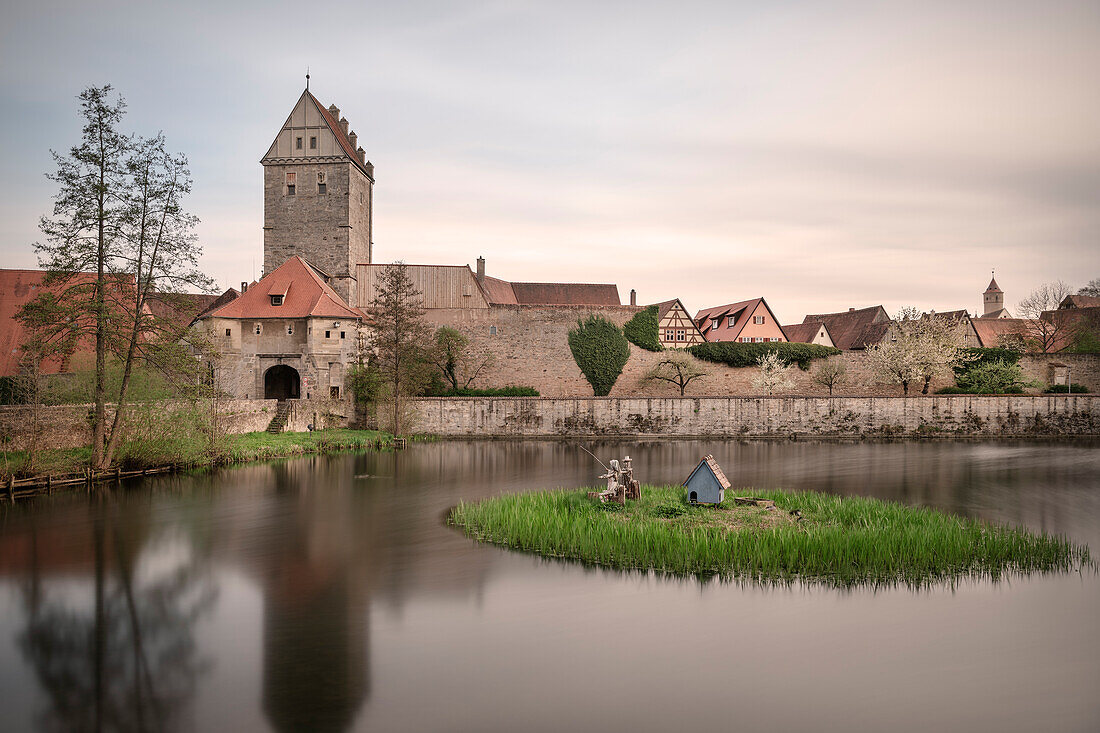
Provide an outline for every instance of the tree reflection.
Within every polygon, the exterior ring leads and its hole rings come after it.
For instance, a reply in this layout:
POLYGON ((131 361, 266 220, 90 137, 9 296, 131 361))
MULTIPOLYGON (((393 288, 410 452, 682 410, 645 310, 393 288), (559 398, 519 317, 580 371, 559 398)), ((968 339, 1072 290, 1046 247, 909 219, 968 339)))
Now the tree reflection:
POLYGON ((150 544, 149 517, 124 506, 125 516, 118 516, 119 506, 107 501, 97 501, 90 524, 79 527, 58 552, 57 536, 41 536, 37 522, 29 527, 31 547, 23 596, 28 623, 18 642, 51 704, 38 717, 40 729, 66 731, 125 731, 170 730, 181 727, 194 695, 197 677, 206 664, 197 653, 193 628, 200 617, 212 607, 216 593, 201 562, 187 550, 156 553, 156 562, 139 562, 150 544), (92 568, 82 568, 80 582, 44 584, 50 574, 70 570, 82 558, 91 558, 92 568), (91 588, 86 588, 87 570, 91 570, 91 588))

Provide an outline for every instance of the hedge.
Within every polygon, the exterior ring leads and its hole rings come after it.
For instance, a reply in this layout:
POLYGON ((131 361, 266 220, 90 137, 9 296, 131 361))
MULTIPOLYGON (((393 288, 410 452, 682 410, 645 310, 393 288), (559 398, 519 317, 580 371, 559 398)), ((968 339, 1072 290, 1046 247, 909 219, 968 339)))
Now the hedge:
POLYGON ((595 396, 605 396, 609 394, 629 357, 629 344, 622 331, 610 321, 603 317, 592 315, 586 319, 578 321, 577 327, 568 333, 568 341, 570 349, 578 366, 593 388, 595 396))
POLYGON ((1065 384, 1053 385, 1044 391, 1047 393, 1090 393, 1090 389, 1085 385, 1077 383, 1073 383, 1070 391, 1065 384))
POLYGON ((477 389, 471 388, 442 390, 429 394, 429 396, 448 397, 537 397, 541 394, 532 387, 510 386, 498 388, 477 389))
POLYGON ((639 312, 623 326, 623 333, 627 340, 640 348, 655 352, 663 351, 663 347, 659 344, 658 330, 659 322, 657 305, 652 305, 639 312))
POLYGON ((688 347, 687 351, 697 358, 737 368, 757 366, 759 358, 765 354, 775 352, 788 363, 797 363, 800 369, 807 370, 811 360, 823 358, 842 353, 839 349, 815 344, 778 342, 767 343, 709 342, 688 347))

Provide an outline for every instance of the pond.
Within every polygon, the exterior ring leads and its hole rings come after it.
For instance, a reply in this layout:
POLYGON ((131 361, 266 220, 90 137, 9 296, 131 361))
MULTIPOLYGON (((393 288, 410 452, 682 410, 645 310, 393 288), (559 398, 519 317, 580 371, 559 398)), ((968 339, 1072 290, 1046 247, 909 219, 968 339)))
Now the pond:
MULTIPOLYGON (((421 443, 399 452, 314 457, 125 483, 100 497, 71 492, 0 507, 0 707, 4 730, 467 731, 852 730, 1100 730, 1100 579, 1094 571, 956 583, 927 590, 758 586, 620 572, 548 560, 474 543, 441 522, 447 509, 460 500, 541 488, 592 485, 601 469, 575 443, 530 441, 421 443)), ((629 454, 646 483, 680 482, 704 453, 713 453, 736 487, 805 489, 880 497, 1065 535, 1100 554, 1100 443, 871 443, 696 441, 584 443, 604 460, 629 454)))

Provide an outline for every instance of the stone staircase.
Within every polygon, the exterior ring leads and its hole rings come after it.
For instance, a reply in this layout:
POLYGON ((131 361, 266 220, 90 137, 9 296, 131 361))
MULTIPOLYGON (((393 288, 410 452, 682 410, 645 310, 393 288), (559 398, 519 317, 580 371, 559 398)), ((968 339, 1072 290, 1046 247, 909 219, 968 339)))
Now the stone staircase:
POLYGON ((289 419, 291 406, 289 401, 286 400, 278 402, 276 412, 265 431, 273 435, 283 431, 289 419))

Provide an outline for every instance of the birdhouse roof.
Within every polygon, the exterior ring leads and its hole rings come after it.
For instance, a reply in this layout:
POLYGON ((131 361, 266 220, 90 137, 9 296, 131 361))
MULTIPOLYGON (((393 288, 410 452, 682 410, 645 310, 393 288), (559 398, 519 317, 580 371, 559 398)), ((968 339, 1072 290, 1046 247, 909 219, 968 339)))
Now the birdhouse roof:
POLYGON ((684 482, 684 485, 688 485, 694 475, 701 469, 705 467, 710 471, 723 489, 730 488, 730 483, 722 469, 712 455, 707 454, 700 462, 684 482))

